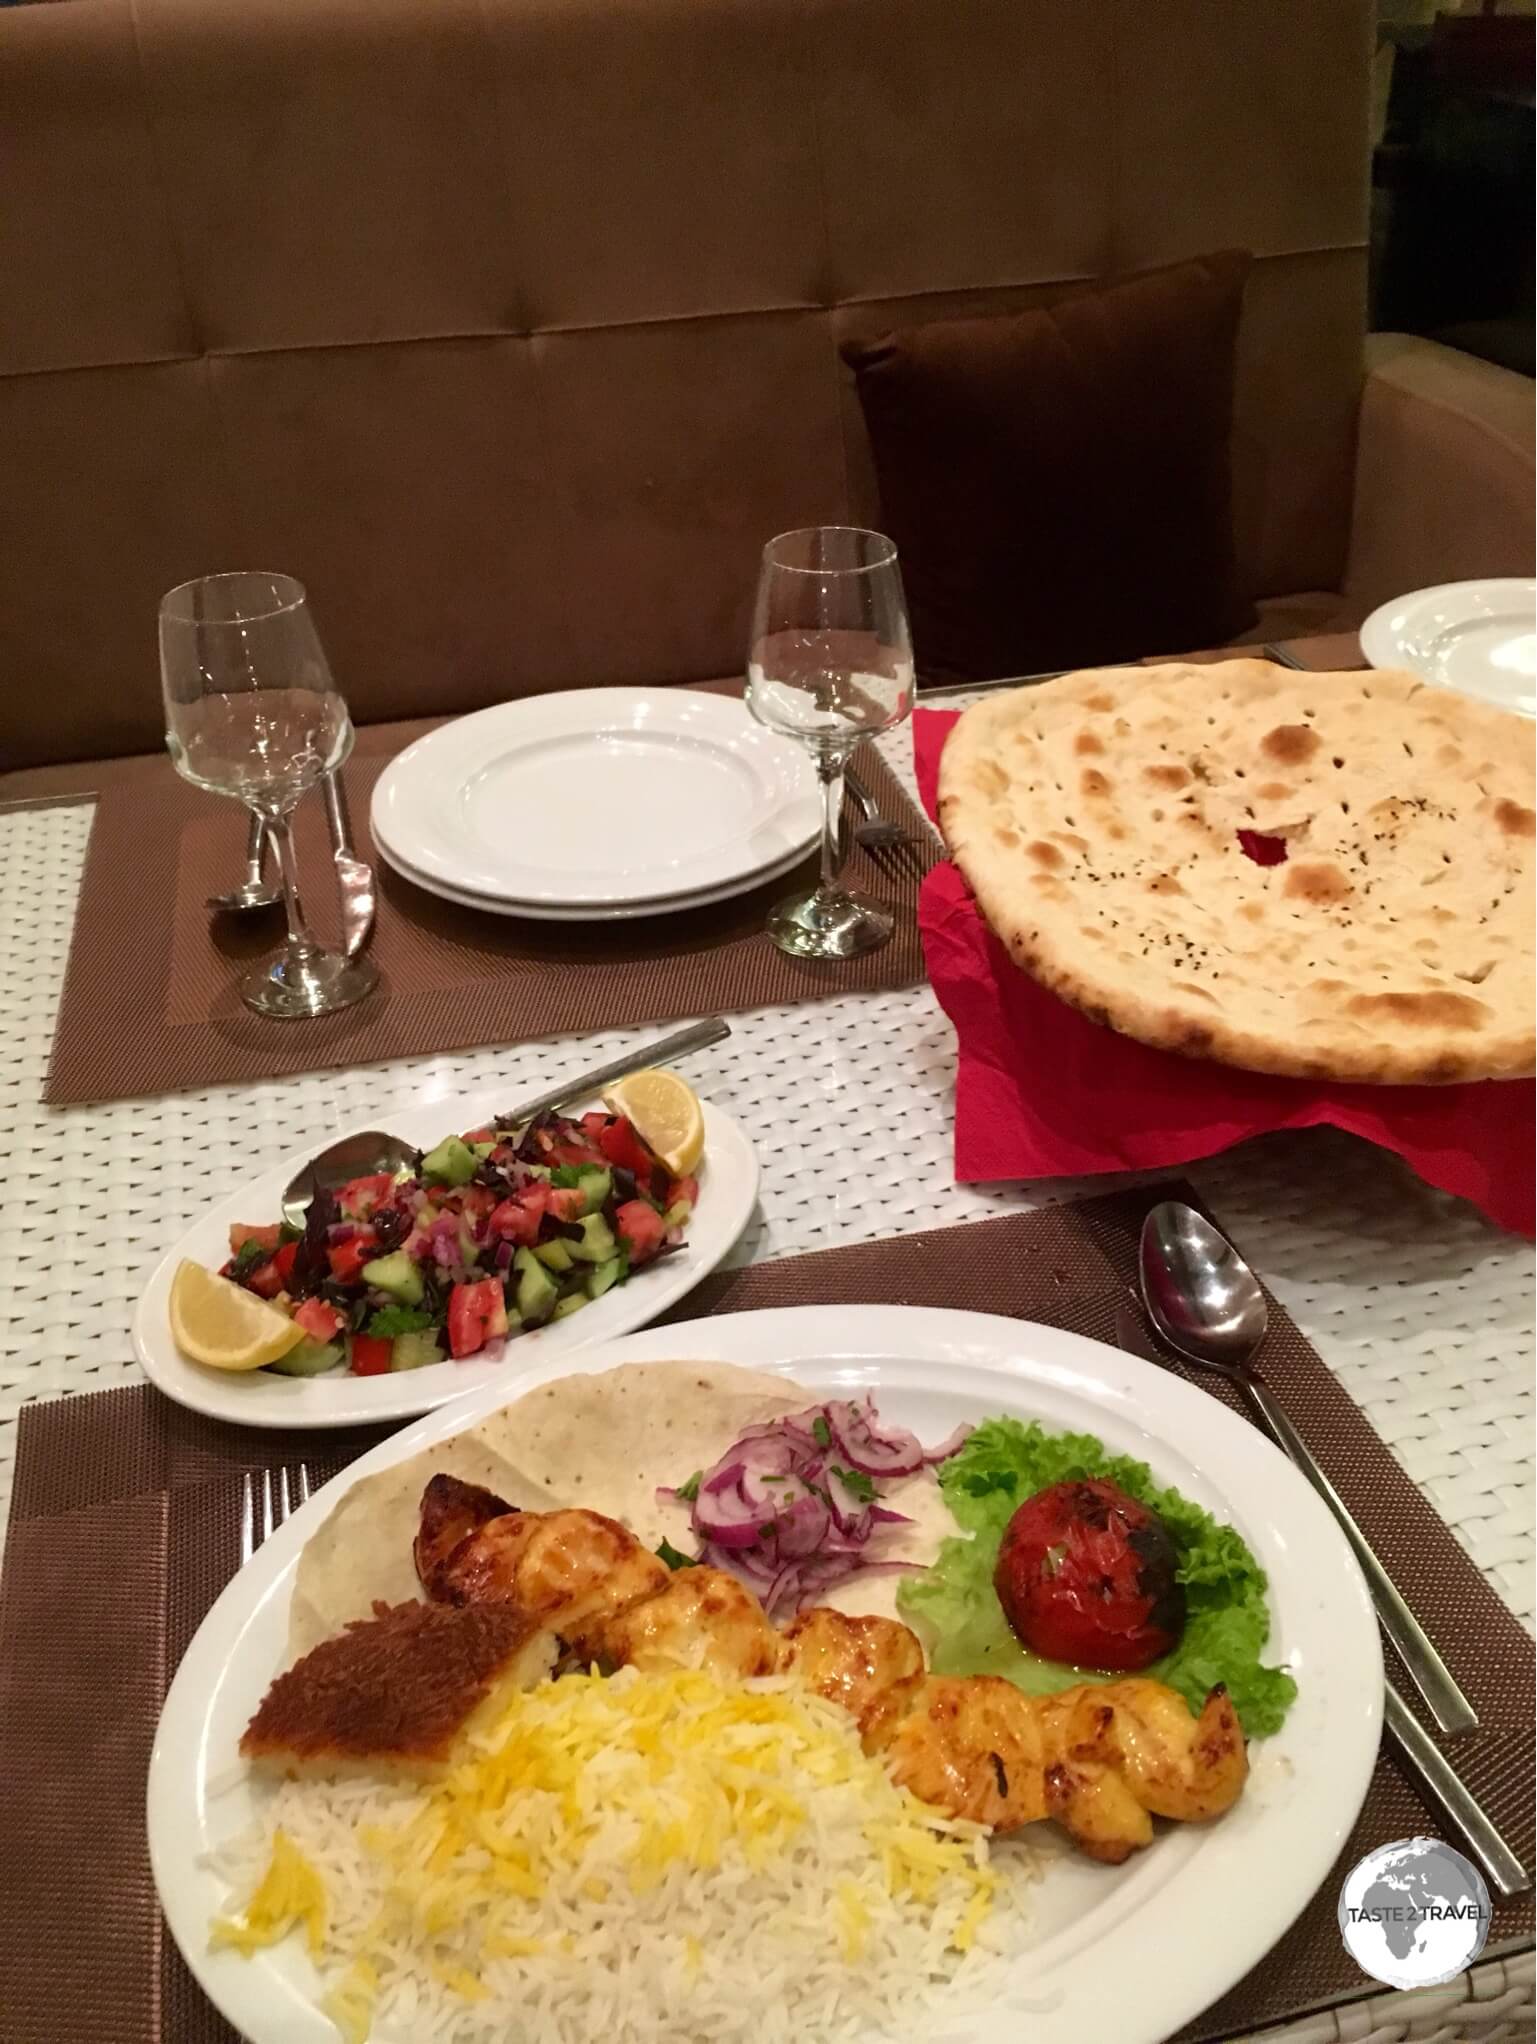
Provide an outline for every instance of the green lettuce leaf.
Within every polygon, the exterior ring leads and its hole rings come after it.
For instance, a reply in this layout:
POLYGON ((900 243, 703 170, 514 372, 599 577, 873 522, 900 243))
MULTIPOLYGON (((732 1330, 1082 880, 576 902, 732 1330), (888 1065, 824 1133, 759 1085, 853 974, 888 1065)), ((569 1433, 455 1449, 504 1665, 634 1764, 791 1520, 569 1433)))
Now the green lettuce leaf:
POLYGON ((1262 1737, 1278 1731, 1297 1692, 1291 1675, 1261 1662, 1269 1628, 1265 1574, 1240 1536, 1176 1490, 1158 1486, 1145 1463, 1109 1454, 1094 1436, 1048 1433, 1037 1424, 997 1418, 981 1424, 938 1474, 945 1500, 964 1535, 944 1540, 934 1567, 900 1585, 898 1607, 924 1631, 936 1673, 1001 1675, 1029 1693, 1046 1694, 1082 1681, 1119 1680, 1046 1661, 1024 1649, 1010 1628, 991 1584, 1000 1540, 1016 1507, 1038 1491, 1070 1478, 1105 1477, 1160 1515, 1175 1548, 1187 1601, 1187 1625, 1178 1646, 1143 1672, 1173 1687, 1197 1710, 1212 1686, 1225 1682, 1247 1736, 1262 1737))

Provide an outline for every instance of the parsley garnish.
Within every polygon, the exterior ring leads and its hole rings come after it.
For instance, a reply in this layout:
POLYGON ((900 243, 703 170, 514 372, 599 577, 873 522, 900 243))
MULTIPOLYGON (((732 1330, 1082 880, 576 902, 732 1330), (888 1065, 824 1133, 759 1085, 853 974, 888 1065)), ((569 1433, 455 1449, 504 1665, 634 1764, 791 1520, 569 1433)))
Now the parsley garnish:
POLYGON ((247 1240, 233 1258, 231 1275, 237 1280, 242 1279, 269 1260, 272 1253, 261 1241, 253 1238, 247 1240))
POLYGON ((378 1309, 369 1318, 365 1331, 370 1337, 388 1338, 433 1328, 437 1323, 437 1316, 423 1307, 415 1307, 397 1304, 378 1309))
POLYGON ((681 1501, 692 1502, 697 1498, 703 1470, 696 1470, 690 1478, 683 1484, 676 1487, 676 1495, 681 1501))
POLYGON ((812 1432, 817 1445, 824 1449, 831 1445, 831 1430, 825 1415, 818 1413, 812 1420, 812 1432))
POLYGON ((590 1170, 597 1168, 592 1166, 582 1167, 567 1164, 555 1166, 551 1171, 549 1181, 552 1187, 559 1189, 573 1189, 578 1188, 583 1168, 590 1170))
POLYGON ((868 1503, 874 1500, 876 1493, 875 1484, 869 1476, 861 1472, 830 1465, 832 1472, 860 1503, 868 1503))
POLYGON ((664 1537, 655 1552, 670 1570, 675 1572, 681 1569, 699 1565, 697 1559, 683 1554, 664 1537))
POLYGON ((960 1478, 961 1486, 968 1495, 979 1498, 1000 1491, 1011 1494, 1017 1489, 1017 1478, 1015 1472, 1008 1470, 995 1470, 983 1472, 967 1473, 960 1478))

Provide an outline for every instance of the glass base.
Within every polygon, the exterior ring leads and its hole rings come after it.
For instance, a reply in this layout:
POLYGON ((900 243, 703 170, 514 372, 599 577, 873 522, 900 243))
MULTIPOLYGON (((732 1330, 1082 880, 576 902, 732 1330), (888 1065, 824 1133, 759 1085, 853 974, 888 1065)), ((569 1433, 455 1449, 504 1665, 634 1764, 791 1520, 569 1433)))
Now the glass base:
POLYGON ((895 917, 878 903, 858 893, 836 889, 790 898, 776 905, 768 917, 767 934, 783 950, 796 956, 843 960, 878 948, 891 939, 895 925, 895 917))
POLYGON ((335 1012, 361 1001, 378 986, 378 970, 367 957, 350 958, 314 949, 297 955, 286 949, 274 960, 248 974, 240 984, 244 1004, 257 1013, 276 1019, 295 1019, 335 1012))

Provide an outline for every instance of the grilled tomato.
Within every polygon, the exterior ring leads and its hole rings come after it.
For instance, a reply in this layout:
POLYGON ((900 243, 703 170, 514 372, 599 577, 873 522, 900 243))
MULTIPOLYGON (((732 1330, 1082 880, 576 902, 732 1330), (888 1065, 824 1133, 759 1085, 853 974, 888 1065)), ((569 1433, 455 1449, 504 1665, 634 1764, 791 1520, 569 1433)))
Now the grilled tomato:
POLYGON ((1123 1672, 1143 1669, 1175 1646, 1185 1624, 1185 1595, 1177 1576, 1177 1556, 1159 1516, 1103 1478, 1063 1481, 1033 1495, 1017 1508, 1005 1531, 995 1567, 994 1586, 1007 1619, 1024 1646, 1045 1658, 1095 1670, 1123 1672))

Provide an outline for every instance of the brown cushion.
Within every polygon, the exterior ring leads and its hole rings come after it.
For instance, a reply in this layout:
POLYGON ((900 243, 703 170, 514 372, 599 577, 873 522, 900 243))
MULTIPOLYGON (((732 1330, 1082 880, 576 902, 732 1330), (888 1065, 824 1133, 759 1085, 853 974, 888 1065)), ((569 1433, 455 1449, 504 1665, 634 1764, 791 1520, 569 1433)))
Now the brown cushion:
POLYGON ((900 551, 920 675, 930 679, 985 678, 1138 657, 1152 648, 1216 644, 1246 629, 1254 615, 1236 584, 1230 472, 1234 347, 1249 256, 1229 251, 1116 281, 1019 314, 934 322, 842 349, 855 375, 875 458, 884 524, 900 551))

